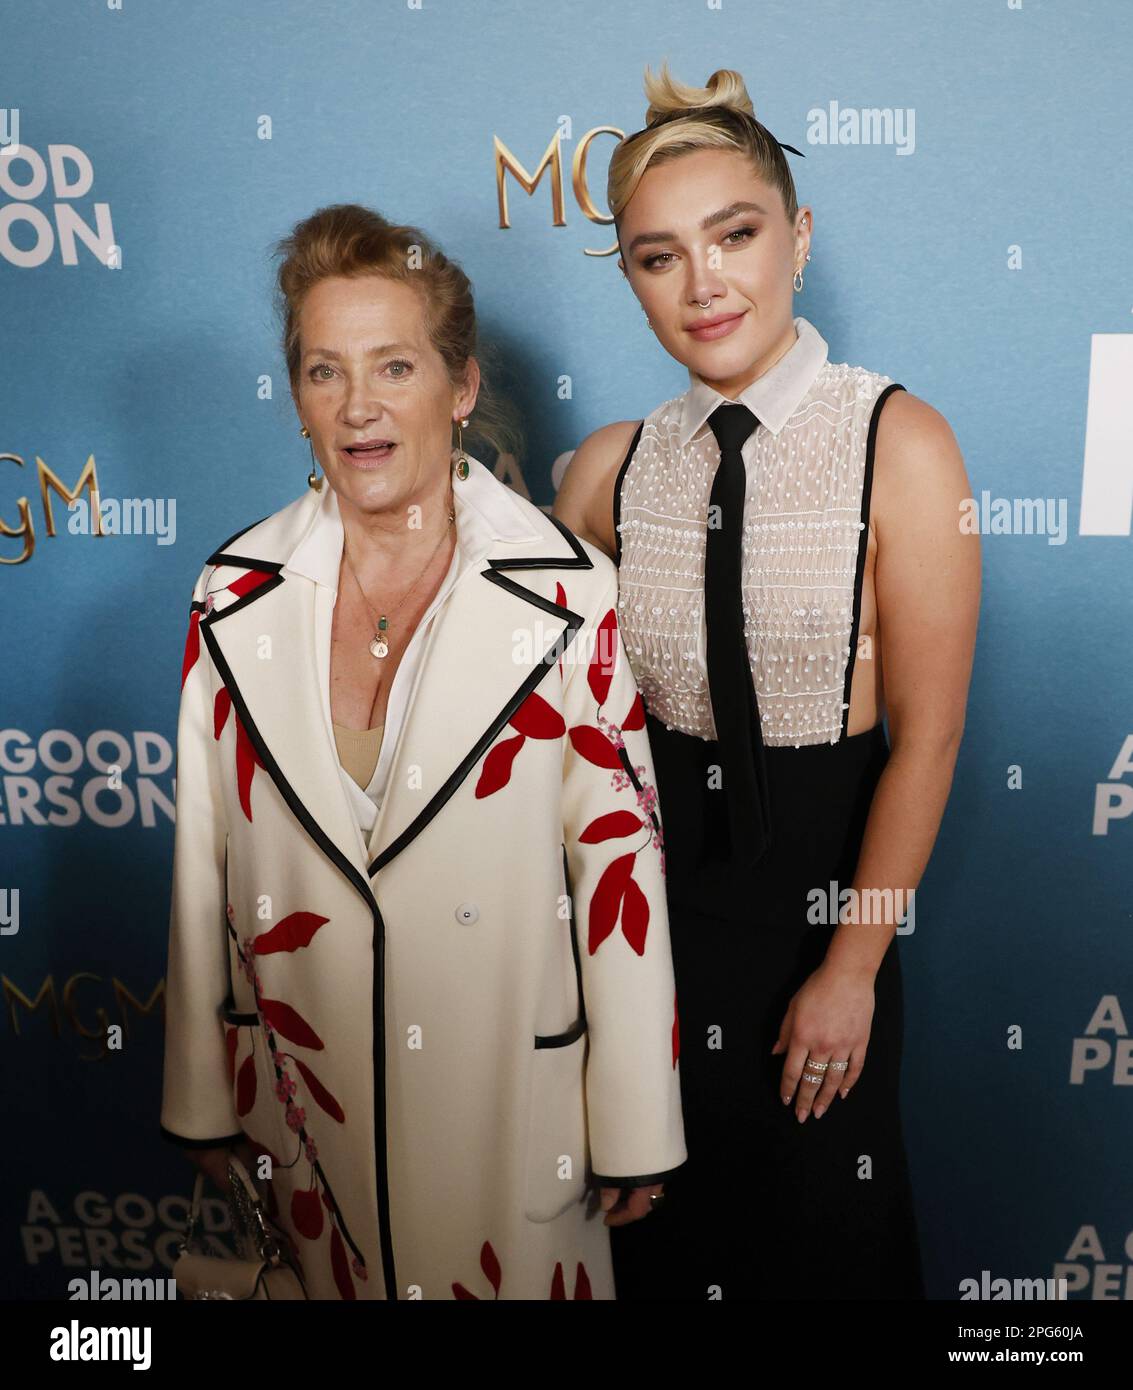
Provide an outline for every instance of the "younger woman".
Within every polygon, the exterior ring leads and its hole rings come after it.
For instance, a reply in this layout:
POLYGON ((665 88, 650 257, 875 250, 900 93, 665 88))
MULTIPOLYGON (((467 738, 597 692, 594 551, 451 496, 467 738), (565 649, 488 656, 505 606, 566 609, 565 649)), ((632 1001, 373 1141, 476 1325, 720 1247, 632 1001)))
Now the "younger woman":
POLYGON ((903 994, 895 931, 926 866, 946 804, 963 727, 980 592, 978 540, 959 531, 959 504, 971 492, 955 438, 943 416, 884 375, 828 359, 827 343, 810 321, 792 315, 814 228, 810 207, 800 208, 782 147, 757 120, 739 73, 718 70, 702 90, 646 74, 647 126, 615 149, 608 181, 624 273, 662 347, 689 371, 689 389, 645 417, 600 428, 574 454, 555 508, 559 517, 619 563, 619 624, 647 708, 663 825, 681 1044, 682 1090, 689 1158, 647 1220, 614 1231, 614 1267, 619 1298, 923 1298, 919 1251, 899 1113, 903 994))

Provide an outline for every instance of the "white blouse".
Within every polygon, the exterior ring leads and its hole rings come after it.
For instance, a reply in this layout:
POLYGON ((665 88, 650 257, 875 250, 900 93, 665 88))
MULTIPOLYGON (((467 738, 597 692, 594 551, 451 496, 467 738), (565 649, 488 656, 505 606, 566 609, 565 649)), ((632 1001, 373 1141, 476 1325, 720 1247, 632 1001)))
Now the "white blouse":
MULTIPOLYGON (((390 772, 433 622, 460 577, 472 566, 479 565, 490 552, 498 530, 492 506, 498 505, 496 491, 454 477, 453 488, 457 541, 447 573, 408 644, 390 687, 380 753, 370 783, 364 791, 340 763, 339 772, 347 795, 356 816, 363 844, 367 844, 383 801, 390 772)), ((322 502, 314 524, 283 568, 306 576, 331 591, 331 609, 337 600, 337 586, 345 536, 335 492, 324 478, 322 502)), ((328 633, 320 679, 327 728, 334 746, 330 699, 328 633)), ((473 477, 483 466, 469 454, 473 477)))

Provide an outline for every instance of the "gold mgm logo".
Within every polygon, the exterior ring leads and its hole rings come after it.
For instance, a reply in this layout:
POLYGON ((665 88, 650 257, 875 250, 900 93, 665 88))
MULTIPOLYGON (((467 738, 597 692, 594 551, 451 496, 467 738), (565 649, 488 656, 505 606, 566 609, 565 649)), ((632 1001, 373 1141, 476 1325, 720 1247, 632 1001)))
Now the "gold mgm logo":
MULTIPOLYGON (((571 139, 571 118, 562 116, 535 170, 531 174, 497 135, 493 136, 495 173, 500 229, 510 228, 507 192, 507 175, 511 175, 529 197, 533 197, 544 176, 548 176, 553 226, 566 226, 562 141, 571 139)), ((578 206, 587 219, 599 225, 612 225, 613 216, 599 210, 590 193, 588 182, 588 162, 592 143, 599 135, 609 135, 620 141, 626 133, 617 127, 602 125, 588 130, 577 143, 571 163, 571 187, 578 206)), ((603 249, 584 248, 584 255, 600 257, 614 254, 618 248, 616 240, 614 244, 603 249)))

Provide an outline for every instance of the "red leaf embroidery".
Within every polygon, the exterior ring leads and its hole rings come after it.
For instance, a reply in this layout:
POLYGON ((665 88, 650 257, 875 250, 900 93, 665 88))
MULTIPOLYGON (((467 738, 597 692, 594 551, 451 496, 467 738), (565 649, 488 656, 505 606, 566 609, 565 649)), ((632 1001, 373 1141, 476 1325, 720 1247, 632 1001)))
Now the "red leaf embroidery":
POLYGON ((295 1189, 291 1201, 291 1215, 292 1223, 302 1236, 311 1240, 319 1239, 324 1227, 323 1211, 317 1184, 308 1190, 295 1189))
POLYGON ((356 1300, 356 1293, 350 1272, 344 1244, 338 1229, 334 1227, 331 1234, 331 1255, 333 1275, 341 1298, 345 1300, 356 1300))
POLYGON ((580 843, 593 844, 600 843, 611 838, 627 836, 642 828, 643 824, 641 818, 629 811, 621 810, 598 817, 589 824, 579 837, 580 843))
POLYGON ((475 797, 479 799, 492 794, 507 784, 510 779, 513 760, 525 741, 524 734, 518 734, 511 738, 506 739, 492 748, 485 759, 475 790, 475 797))
POLYGON ((574 1294, 574 1300, 592 1300, 592 1291, 591 1284, 583 1263, 579 1262, 577 1266, 574 1294))
POLYGON ((472 1293, 463 1285, 458 1282, 454 1282, 452 1286, 454 1297, 459 1300, 468 1300, 479 1301, 478 1296, 472 1293))
POLYGON ((631 877, 626 884, 625 893, 623 898, 621 923, 623 935, 632 948, 639 956, 643 955, 649 919, 649 907, 647 898, 635 880, 631 877))
POLYGON ((338 1122, 345 1123, 345 1112, 335 1098, 304 1063, 298 1057, 292 1058, 312 1097, 323 1110, 338 1122))
POLYGON ((231 708, 231 697, 226 687, 222 686, 217 692, 214 703, 214 739, 219 740, 231 708))
POLYGON ((253 942, 255 953, 260 956, 281 951, 290 952, 307 946, 320 926, 330 920, 310 912, 298 911, 288 915, 269 930, 256 936, 253 942))
POLYGON ((263 766, 238 714, 235 718, 236 736, 236 755, 238 790, 241 807, 250 823, 253 819, 250 803, 250 793, 252 781, 256 767, 263 766))
POLYGON ((231 1026, 226 1029, 226 1049, 228 1076, 230 1084, 234 1084, 235 1076, 235 1060, 239 1036, 239 1031, 237 1027, 231 1026))
POLYGON ((241 597, 257 588, 273 577, 271 573, 252 570, 241 576, 225 587, 231 592, 241 597))
POLYGON ((616 858, 603 871, 590 902, 589 913, 588 951, 592 955, 613 930, 617 920, 619 907, 632 871, 635 855, 631 853, 616 858))
POLYGON ((559 738, 565 733, 565 724, 561 714, 557 711, 544 699, 533 691, 508 722, 523 735, 542 739, 559 738))
POLYGON ((566 1299, 563 1269, 561 1262, 556 1262, 552 1283, 550 1297, 550 1301, 564 1300, 566 1299))
POLYGON ((321 1050, 324 1046, 323 1042, 296 1010, 284 1002, 270 999, 261 999, 261 1009, 266 1020, 274 1030, 289 1041, 314 1050, 321 1050))
POLYGON ((181 681, 182 690, 189 673, 199 656, 200 644, 199 622, 201 615, 197 609, 191 613, 184 654, 181 681))
POLYGON ((628 731, 639 730, 645 726, 645 709, 643 699, 639 691, 635 696, 629 712, 621 726, 623 732, 628 731))
POLYGON ((596 632, 596 644, 588 669, 588 683, 599 708, 604 704, 615 668, 617 644, 616 639, 617 626, 615 612, 611 608, 602 620, 596 632))
POLYGON ((675 993, 674 998, 674 1015, 672 1031, 672 1063, 675 1070, 680 1051, 679 1038, 679 1025, 677 1001, 677 997, 675 993))
POLYGON ((580 725, 570 729, 569 736, 574 749, 588 761, 600 767, 611 769, 620 769, 622 765, 618 755, 618 751, 612 743, 596 726, 580 725))
POLYGON ((254 1060, 254 1055, 250 1053, 241 1065, 237 1078, 236 1089, 236 1110, 238 1115, 242 1116, 248 1114, 255 1104, 257 1089, 257 1079, 254 1060))
POLYGON ((498 1299, 501 1283, 501 1269, 499 1261, 490 1242, 485 1240, 480 1255, 480 1262, 482 1270, 492 1286, 498 1299))

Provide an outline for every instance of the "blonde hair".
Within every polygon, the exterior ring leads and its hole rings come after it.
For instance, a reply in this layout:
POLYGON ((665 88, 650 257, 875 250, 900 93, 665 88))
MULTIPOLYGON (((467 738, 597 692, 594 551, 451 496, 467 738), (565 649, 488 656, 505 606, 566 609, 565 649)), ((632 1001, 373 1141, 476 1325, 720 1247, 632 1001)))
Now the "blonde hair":
POLYGON ((742 76, 734 70, 715 70, 704 89, 688 85, 671 76, 665 60, 658 75, 645 68, 644 89, 649 103, 644 130, 622 140, 615 148, 609 165, 607 199, 616 224, 647 169, 700 149, 733 149, 748 158, 756 175, 780 193, 788 220, 792 222, 798 213, 798 201, 792 173, 777 139, 757 120, 742 76))
POLYGON ((481 368, 481 383, 465 440, 470 437, 486 442, 498 453, 520 454, 523 434, 514 406, 496 394, 487 378, 486 357, 494 362, 494 354, 479 344, 472 286, 465 272, 417 227, 392 223, 375 211, 353 203, 325 206, 301 221, 276 245, 275 254, 282 258, 277 275, 277 306, 282 322, 282 347, 293 392, 297 390, 300 361, 299 328, 301 308, 311 288, 325 278, 373 275, 414 287, 421 297, 426 330, 431 343, 442 358, 449 381, 456 390, 464 383, 469 359, 475 356, 481 368))

